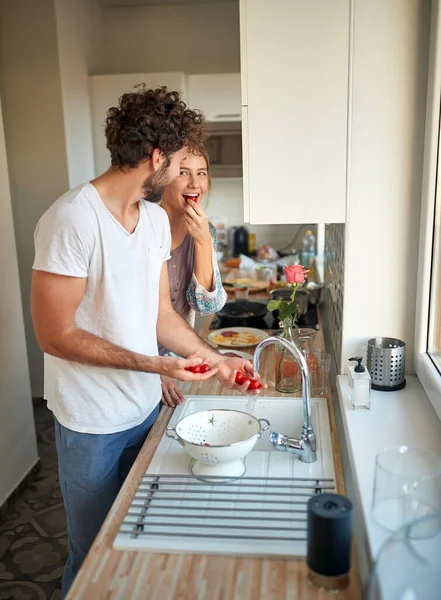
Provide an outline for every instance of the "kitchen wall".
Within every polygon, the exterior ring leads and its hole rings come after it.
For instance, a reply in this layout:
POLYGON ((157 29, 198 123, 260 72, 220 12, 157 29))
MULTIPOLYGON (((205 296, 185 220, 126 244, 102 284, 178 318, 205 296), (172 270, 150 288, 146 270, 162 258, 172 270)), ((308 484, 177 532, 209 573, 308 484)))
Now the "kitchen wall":
MULTIPOLYGON (((342 348, 339 372, 347 372, 348 357, 367 354, 366 341, 373 336, 397 337, 406 342, 406 372, 413 373, 415 315, 416 307, 416 280, 421 202, 422 172, 430 15, 430 0, 409 0, 404 3, 399 0, 373 0, 369 3, 355 3, 354 20, 354 44, 352 58, 352 84, 347 192, 348 221, 345 228, 328 229, 334 247, 345 247, 344 274, 336 276, 338 281, 344 282, 344 303, 342 317, 342 348)), ((338 294, 335 305, 340 313, 341 300, 338 294)), ((340 325, 336 317, 335 337, 340 325)))
MULTIPOLYGON (((206 206, 206 212, 209 218, 227 218, 229 227, 243 224, 243 188, 242 179, 214 179, 212 182, 212 188, 210 192, 206 206)), ((246 225, 248 231, 256 233, 256 245, 268 244, 277 249, 287 248, 286 253, 291 250, 290 242, 294 239, 297 231, 304 226, 294 225, 246 225)), ((301 248, 301 238, 303 234, 300 234, 297 243, 297 247, 301 248)))
POLYGON ((31 396, 30 382, 27 358, 15 240, 4 137, 3 123, 0 104, 0 278, 2 291, 0 295, 0 353, 1 359, 0 378, 0 507, 38 460, 31 396))
POLYGON ((14 0, 0 0, 0 90, 2 101, 12 203, 28 354, 33 396, 41 396, 43 389, 43 360, 33 332, 29 303, 32 265, 34 256, 33 233, 39 218, 49 205, 68 188, 69 183, 58 51, 54 0, 14 0))
POLYGON ((33 256, 33 232, 40 216, 64 191, 93 176, 94 168, 88 85, 88 72, 98 68, 102 44, 102 13, 96 0, 42 0, 37 3, 32 0, 0 1, 0 88, 2 96, 12 201, 29 363, 33 396, 43 396, 43 358, 34 336, 29 306, 30 287, 33 256))
POLYGON ((97 70, 102 53, 103 34, 102 27, 103 15, 100 7, 95 0, 54 0, 55 4, 56 26, 60 79, 66 146, 66 154, 69 183, 69 187, 73 187, 94 177, 94 164, 92 130, 88 82, 88 74, 97 70))
POLYGON ((234 72, 240 72, 239 5, 237 0, 231 2, 196 4, 117 8, 107 8, 103 10, 104 19, 103 55, 99 65, 99 73, 130 73, 180 71, 188 74, 234 72))

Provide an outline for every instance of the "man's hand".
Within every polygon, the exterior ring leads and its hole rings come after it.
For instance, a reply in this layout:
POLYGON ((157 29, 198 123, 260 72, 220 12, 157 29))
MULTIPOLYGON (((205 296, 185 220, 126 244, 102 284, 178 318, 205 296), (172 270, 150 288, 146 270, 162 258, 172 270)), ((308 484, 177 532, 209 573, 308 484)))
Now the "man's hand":
POLYGON ((173 408, 178 405, 181 405, 184 401, 184 397, 181 392, 177 384, 173 379, 164 376, 161 377, 162 393, 162 403, 167 406, 173 408))
POLYGON ((196 353, 190 355, 187 359, 170 357, 166 356, 164 357, 160 356, 153 359, 154 363, 154 372, 158 373, 162 376, 175 379, 182 381, 204 381, 216 375, 218 371, 217 365, 213 365, 210 370, 204 373, 194 373, 187 370, 187 368, 202 364, 208 361, 199 357, 196 353))
MULTIPOLYGON (((238 357, 227 357, 225 358, 221 358, 220 361, 215 363, 215 366, 218 370, 217 377, 221 384, 228 389, 236 390, 248 395, 254 394, 258 394, 260 390, 249 390, 250 379, 260 379, 260 375, 253 370, 253 366, 250 361, 245 360, 238 357), (237 371, 238 372, 243 372, 248 380, 241 385, 237 384, 235 381, 237 371)), ((262 388, 266 388, 267 384, 262 384, 262 388)))

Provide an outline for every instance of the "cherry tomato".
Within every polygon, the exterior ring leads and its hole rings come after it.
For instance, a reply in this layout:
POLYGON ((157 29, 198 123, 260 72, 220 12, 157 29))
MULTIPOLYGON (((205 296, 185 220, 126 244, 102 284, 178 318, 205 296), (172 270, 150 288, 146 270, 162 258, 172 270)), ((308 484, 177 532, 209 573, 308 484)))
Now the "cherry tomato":
POLYGON ((200 366, 200 371, 201 373, 205 373, 209 371, 210 371, 210 366, 207 364, 203 364, 201 365, 200 366))
POLYGON ((201 365, 197 365, 193 367, 192 368, 192 372, 195 373, 201 373, 201 365))
POLYGON ((185 370, 191 372, 193 372, 193 367, 186 367, 185 370))
POLYGON ((249 389, 253 390, 257 390, 261 388, 262 386, 262 385, 258 380, 254 379, 253 378, 250 382, 249 389))
POLYGON ((245 379, 245 375, 241 372, 238 371, 236 374, 235 378, 235 382, 239 385, 241 385, 243 384, 245 379))

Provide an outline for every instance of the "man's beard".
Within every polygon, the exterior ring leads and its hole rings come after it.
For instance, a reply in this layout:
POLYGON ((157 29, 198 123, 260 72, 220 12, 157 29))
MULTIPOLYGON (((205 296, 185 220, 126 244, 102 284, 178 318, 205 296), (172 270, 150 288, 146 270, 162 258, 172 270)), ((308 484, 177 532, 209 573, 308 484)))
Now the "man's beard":
POLYGON ((169 162, 161 165, 160 168, 146 179, 143 185, 143 197, 148 201, 154 203, 158 203, 161 201, 163 193, 169 184, 173 181, 173 177, 170 176, 169 169, 169 162))

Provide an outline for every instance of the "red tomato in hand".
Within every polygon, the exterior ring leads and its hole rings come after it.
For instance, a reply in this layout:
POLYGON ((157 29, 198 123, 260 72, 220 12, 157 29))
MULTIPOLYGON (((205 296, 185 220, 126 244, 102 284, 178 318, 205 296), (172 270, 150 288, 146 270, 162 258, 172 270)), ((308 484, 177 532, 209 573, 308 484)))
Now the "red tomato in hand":
POLYGON ((205 373, 209 371, 210 371, 210 366, 207 364, 203 364, 201 365, 200 366, 200 371, 201 373, 205 373))
POLYGON ((261 389, 262 385, 258 380, 254 379, 253 378, 250 382, 249 388, 247 389, 256 390, 261 389))
POLYGON ((192 372, 195 373, 201 373, 201 365, 197 365, 193 367, 192 368, 192 372))
POLYGON ((185 370, 191 372, 193 372, 193 367, 186 367, 185 370))
POLYGON ((245 379, 245 375, 241 372, 238 371, 236 374, 235 378, 235 382, 239 385, 241 385, 244 383, 245 379))

